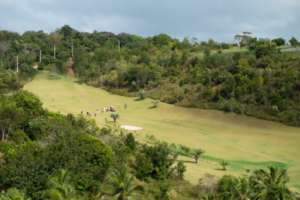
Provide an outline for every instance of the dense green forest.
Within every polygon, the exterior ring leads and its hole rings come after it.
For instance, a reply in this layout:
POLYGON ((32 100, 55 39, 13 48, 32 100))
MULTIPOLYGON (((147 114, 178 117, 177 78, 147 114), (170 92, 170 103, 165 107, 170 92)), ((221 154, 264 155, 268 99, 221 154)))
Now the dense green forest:
MULTIPOLYGON (((86 119, 82 116, 64 115, 43 109, 42 104, 38 98, 31 93, 20 89, 22 84, 18 75, 9 71, 3 71, 5 79, 0 83, 0 128, 1 132, 0 145, 0 200, 103 200, 108 199, 127 200, 132 199, 141 200, 194 200, 198 199, 225 200, 288 200, 296 198, 286 185, 289 180, 286 169, 271 167, 267 170, 256 170, 243 177, 225 176, 219 179, 211 175, 203 177, 197 185, 192 185, 184 180, 184 175, 186 168, 184 162, 179 160, 177 156, 184 155, 192 156, 197 164, 203 154, 203 150, 191 149, 187 147, 164 143, 152 138, 145 142, 138 142, 131 133, 125 132, 118 127, 118 123, 111 121, 101 128, 97 127, 94 121, 86 119)), ((226 162, 224 161, 222 170, 226 170, 226 162)))
MULTIPOLYGON (((81 81, 97 87, 103 87, 113 92, 125 95, 140 95, 150 97, 165 102, 185 106, 222 110, 277 121, 296 126, 300 126, 300 53, 296 51, 285 51, 280 49, 287 43, 283 38, 269 39, 243 38, 240 42, 240 49, 235 44, 219 43, 212 40, 205 42, 199 42, 196 38, 180 40, 172 38, 166 34, 162 34, 151 37, 144 37, 122 33, 117 35, 109 32, 95 32, 91 33, 79 32, 66 25, 52 33, 48 34, 41 31, 37 32, 29 31, 21 34, 5 31, 0 31, 0 68, 15 70, 19 69, 26 77, 34 75, 35 70, 31 67, 35 65, 42 69, 47 69, 62 73, 68 73, 77 76, 81 81)), ((299 41, 295 38, 291 38, 289 42, 291 46, 296 47, 300 45, 299 41)))

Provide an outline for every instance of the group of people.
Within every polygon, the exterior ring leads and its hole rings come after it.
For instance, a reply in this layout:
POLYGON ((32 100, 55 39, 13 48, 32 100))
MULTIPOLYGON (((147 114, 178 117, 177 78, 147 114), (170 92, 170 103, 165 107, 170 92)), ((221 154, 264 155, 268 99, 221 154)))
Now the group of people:
MULTIPOLYGON (((117 112, 116 108, 114 106, 110 105, 109 106, 105 106, 101 109, 95 109, 97 110, 93 112, 89 112, 87 111, 81 110, 81 115, 85 115, 90 117, 92 116, 97 117, 97 114, 106 112, 117 112)), ((127 107, 127 103, 124 103, 124 108, 126 111, 127 107)))
POLYGON ((117 111, 114 106, 108 105, 110 106, 106 106, 101 109, 96 109, 96 111, 94 112, 90 112, 86 111, 86 112, 82 110, 81 111, 81 115, 85 115, 85 114, 90 117, 92 116, 96 117, 98 113, 99 114, 101 112, 115 112, 117 111))

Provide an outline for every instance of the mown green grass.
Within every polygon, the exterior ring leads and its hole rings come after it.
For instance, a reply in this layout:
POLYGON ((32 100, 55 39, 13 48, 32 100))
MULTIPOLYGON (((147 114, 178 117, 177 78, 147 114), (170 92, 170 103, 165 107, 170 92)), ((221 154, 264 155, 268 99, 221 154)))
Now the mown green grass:
MULTIPOLYGON (((88 86, 84 84, 78 84, 74 79, 42 72, 33 81, 25 85, 25 89, 34 93, 41 98, 45 107, 53 111, 58 111, 62 113, 70 113, 79 114, 82 110, 85 112, 95 112, 95 111, 109 105, 116 107, 120 115, 119 123, 143 127, 144 131, 135 133, 139 139, 143 139, 147 135, 154 135, 157 139, 171 143, 180 144, 193 148, 200 148, 205 150, 205 155, 197 166, 191 158, 181 158, 187 161, 187 169, 186 178, 195 184, 203 174, 208 173, 220 176, 224 174, 228 174, 239 175, 244 174, 248 171, 273 165, 275 166, 288 168, 291 179, 290 187, 300 189, 300 128, 286 126, 281 124, 233 114, 226 114, 219 111, 188 108, 179 107, 172 105, 160 103, 158 108, 150 109, 152 100, 148 99, 141 101, 137 101, 133 98, 120 96, 111 94, 101 89, 88 86), (230 163, 227 171, 221 171, 219 163, 222 159, 230 163), (127 104, 127 109, 123 108, 125 103, 127 104)), ((105 125, 105 120, 110 120, 109 113, 101 113, 93 117, 99 126, 105 125)))

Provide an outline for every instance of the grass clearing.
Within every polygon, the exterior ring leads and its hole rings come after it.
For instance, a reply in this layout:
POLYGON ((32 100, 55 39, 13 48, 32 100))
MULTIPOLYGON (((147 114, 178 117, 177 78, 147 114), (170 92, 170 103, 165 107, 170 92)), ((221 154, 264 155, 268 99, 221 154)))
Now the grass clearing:
MULTIPOLYGON (((180 144, 194 148, 200 148, 206 151, 204 155, 197 166, 192 159, 182 157, 186 162, 188 170, 186 174, 186 178, 195 184, 203 174, 208 173, 216 175, 231 174, 244 174, 253 169, 262 168, 272 165, 283 167, 287 167, 291 178, 290 187, 300 190, 300 128, 292 127, 273 122, 232 114, 227 114, 219 111, 188 108, 179 107, 163 103, 159 104, 158 108, 150 109, 152 103, 152 99, 146 99, 142 101, 135 101, 135 98, 125 97, 111 94, 101 89, 88 86, 84 84, 78 84, 74 79, 45 72, 42 72, 31 82, 25 85, 25 89, 32 92, 40 97, 46 108, 63 113, 69 113, 80 114, 81 111, 93 113, 98 109, 111 105, 115 107, 120 115, 119 123, 123 125, 129 124, 135 126, 141 127, 145 130, 135 133, 137 137, 141 139, 148 134, 154 135, 157 139, 173 143, 180 144), (220 166, 219 161, 226 160, 229 164, 227 171, 219 170, 220 166), (125 109, 125 104, 127 104, 127 109, 125 109)), ((105 124, 105 120, 110 120, 110 113, 100 113, 93 117, 100 126, 105 124)))

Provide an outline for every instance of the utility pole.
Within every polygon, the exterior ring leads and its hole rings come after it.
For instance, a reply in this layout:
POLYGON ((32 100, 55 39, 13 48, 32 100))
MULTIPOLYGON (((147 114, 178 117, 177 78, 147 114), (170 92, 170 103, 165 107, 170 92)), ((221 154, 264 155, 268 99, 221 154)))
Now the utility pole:
POLYGON ((42 50, 40 48, 39 53, 39 63, 43 62, 42 61, 42 50))
POLYGON ((121 48, 120 39, 119 41, 118 39, 118 50, 120 54, 121 48))
POLYGON ((71 46, 71 55, 73 59, 74 56, 74 48, 73 41, 72 39, 71 46))
POLYGON ((16 71, 18 74, 19 70, 19 58, 17 54, 16 59, 16 71))
POLYGON ((54 43, 54 50, 53 48, 54 52, 53 51, 54 54, 53 56, 55 60, 56 58, 56 45, 54 43))

